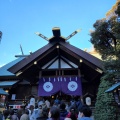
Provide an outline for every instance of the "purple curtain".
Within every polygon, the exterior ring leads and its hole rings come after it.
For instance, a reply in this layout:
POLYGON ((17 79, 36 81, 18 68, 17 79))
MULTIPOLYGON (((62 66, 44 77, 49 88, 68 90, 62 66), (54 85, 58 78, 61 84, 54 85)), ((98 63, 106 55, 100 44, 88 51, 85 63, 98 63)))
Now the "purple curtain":
POLYGON ((39 81, 38 96, 50 96, 58 92, 59 91, 60 91, 68 95, 81 96, 82 94, 82 90, 81 81, 80 77, 51 77, 53 78, 49 77, 51 78, 41 78, 39 81))

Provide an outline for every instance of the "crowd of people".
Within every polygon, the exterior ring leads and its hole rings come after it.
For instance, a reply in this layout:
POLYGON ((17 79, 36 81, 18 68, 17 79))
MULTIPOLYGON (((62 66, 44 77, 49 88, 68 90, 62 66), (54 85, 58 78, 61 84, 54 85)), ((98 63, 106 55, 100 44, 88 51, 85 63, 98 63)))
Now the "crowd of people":
POLYGON ((7 109, 3 111, 4 112, 0 114, 0 120, 91 120, 92 111, 89 106, 86 105, 81 102, 79 98, 77 101, 73 99, 71 101, 67 102, 61 100, 61 101, 57 98, 52 102, 54 103, 49 102, 49 101, 47 98, 46 100, 42 99, 38 101, 37 105, 33 104, 28 104, 24 109, 22 108, 18 109, 16 113, 13 109, 7 109))

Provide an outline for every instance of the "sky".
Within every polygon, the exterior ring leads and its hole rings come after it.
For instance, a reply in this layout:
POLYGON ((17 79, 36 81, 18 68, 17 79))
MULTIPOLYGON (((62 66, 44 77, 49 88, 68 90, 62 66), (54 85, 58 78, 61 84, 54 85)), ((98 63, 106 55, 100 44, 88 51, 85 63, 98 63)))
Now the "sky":
POLYGON ((87 49, 89 52, 92 48, 92 44, 90 42, 91 37, 89 33, 90 29, 94 30, 93 25, 96 21, 97 20, 104 18, 107 11, 111 9, 112 7, 116 2, 116 0, 0 0, 0 30, 3 33, 0 45, 0 66, 4 65, 16 59, 14 55, 19 55, 23 54, 21 53, 20 44, 22 47, 23 51, 25 55, 28 55, 30 51, 34 52, 39 49, 46 45, 48 42, 35 34, 37 32, 41 33, 47 37, 49 38, 53 36, 52 32, 52 28, 55 27, 59 27, 61 32, 61 36, 67 37, 73 32, 76 30, 80 29, 82 30, 70 39, 68 41, 70 44, 78 48, 83 50, 87 49))

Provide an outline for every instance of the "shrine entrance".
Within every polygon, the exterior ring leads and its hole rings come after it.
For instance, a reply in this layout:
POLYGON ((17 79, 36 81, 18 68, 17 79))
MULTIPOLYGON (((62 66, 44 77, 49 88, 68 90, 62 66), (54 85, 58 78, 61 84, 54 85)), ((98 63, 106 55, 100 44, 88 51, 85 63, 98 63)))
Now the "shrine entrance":
POLYGON ((60 91, 60 93, 62 93, 73 96, 81 96, 82 94, 82 90, 81 81, 80 77, 53 77, 49 78, 42 78, 39 80, 38 95, 39 96, 50 96, 55 94, 60 91))
MULTIPOLYGON (((70 44, 67 40, 69 39, 77 33, 78 33, 78 31, 74 31, 70 36, 66 37, 61 36, 60 28, 56 27, 52 29, 53 35, 52 37, 48 39, 48 38, 41 34, 37 35, 41 37, 48 41, 48 44, 27 56, 26 56, 18 62, 7 69, 7 70, 13 74, 15 78, 13 79, 20 79, 20 81, 26 80, 29 82, 30 90, 24 95, 27 96, 31 94, 34 95, 33 87, 34 87, 38 90, 38 94, 36 91, 36 94, 40 97, 49 97, 54 96, 54 98, 59 94, 56 94, 60 91, 62 96, 64 96, 67 100, 71 96, 83 96, 87 93, 92 94, 95 99, 100 81, 100 79, 103 73, 102 67, 103 69, 103 62, 86 51, 80 49, 70 44)), ((16 96, 18 96, 18 99, 22 96, 18 94, 21 92, 17 92, 16 96)), ((25 86, 23 81, 21 85, 25 86)), ((19 91, 18 87, 16 90, 19 91)))

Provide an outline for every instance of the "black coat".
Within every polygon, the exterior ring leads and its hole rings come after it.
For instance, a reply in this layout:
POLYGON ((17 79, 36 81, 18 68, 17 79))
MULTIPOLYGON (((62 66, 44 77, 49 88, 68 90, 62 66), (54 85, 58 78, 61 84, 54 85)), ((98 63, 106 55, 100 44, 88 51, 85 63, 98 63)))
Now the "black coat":
POLYGON ((68 113, 66 109, 62 110, 61 108, 60 111, 60 120, 64 120, 65 116, 66 117, 68 113))
POLYGON ((36 120, 47 120, 49 118, 47 117, 40 117, 36 118, 36 120))

